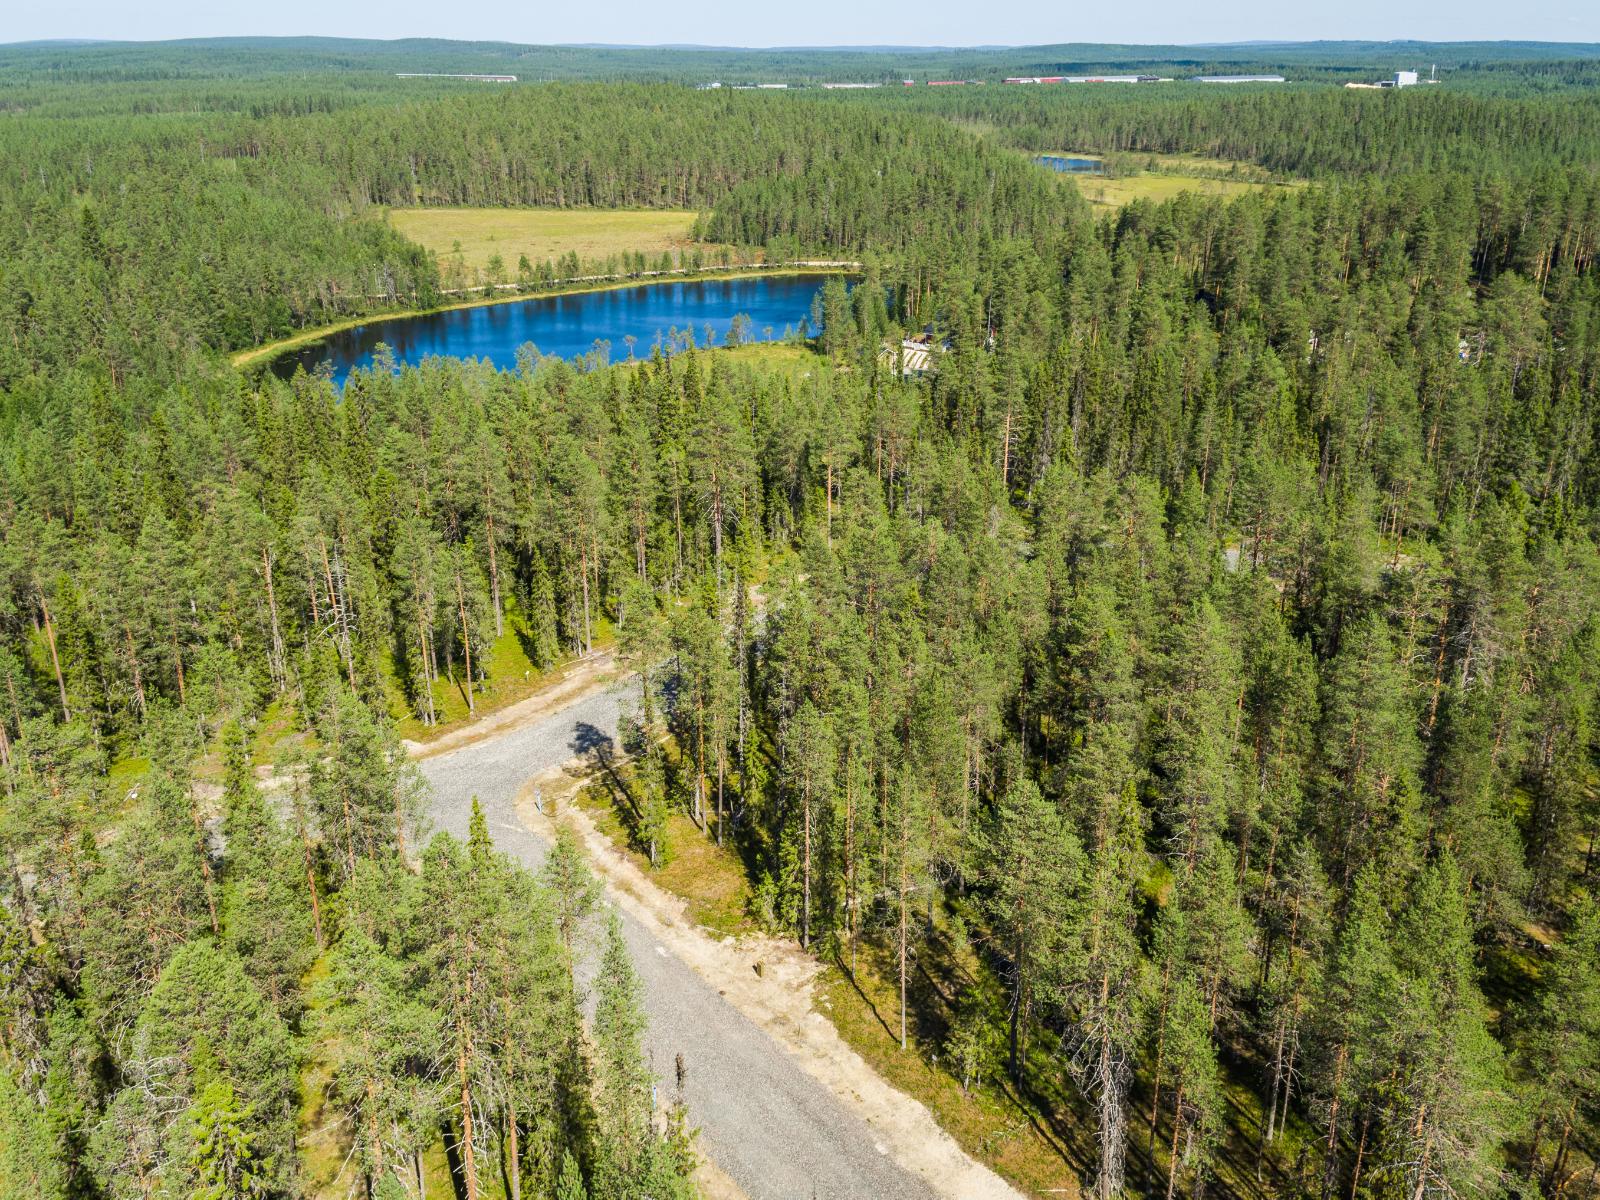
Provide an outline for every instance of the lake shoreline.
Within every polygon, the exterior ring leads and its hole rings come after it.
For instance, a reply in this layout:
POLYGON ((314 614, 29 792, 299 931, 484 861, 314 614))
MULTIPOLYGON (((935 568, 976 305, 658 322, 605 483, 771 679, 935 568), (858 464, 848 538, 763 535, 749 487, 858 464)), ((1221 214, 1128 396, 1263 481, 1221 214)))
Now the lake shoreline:
POLYGON ((487 296, 430 307, 375 312, 308 329, 292 336, 231 354, 228 361, 233 369, 266 368, 286 353, 301 350, 334 335, 377 321, 401 320, 538 299, 611 291, 667 283, 686 283, 806 275, 847 275, 861 270, 860 262, 836 261, 794 261, 771 265, 751 264, 667 272, 648 272, 611 276, 587 277, 526 290, 508 288, 507 294, 487 296))

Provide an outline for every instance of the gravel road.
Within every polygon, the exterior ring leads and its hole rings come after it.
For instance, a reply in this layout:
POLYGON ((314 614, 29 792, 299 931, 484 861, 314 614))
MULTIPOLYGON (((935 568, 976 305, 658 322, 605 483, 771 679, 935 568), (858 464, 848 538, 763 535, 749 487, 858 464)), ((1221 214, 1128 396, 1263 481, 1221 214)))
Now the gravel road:
MULTIPOLYGON (((891 1200, 933 1197, 933 1191, 890 1159, 865 1122, 846 1110, 821 1084, 801 1071, 770 1036, 739 1013, 703 978, 664 947, 633 917, 623 912, 624 933, 643 984, 649 1027, 645 1045, 664 1094, 672 1087, 676 1055, 683 1055, 691 1126, 699 1127, 701 1148, 753 1200, 832 1200, 851 1197, 891 1200)), ((615 739, 624 692, 620 687, 579 698, 560 711, 529 724, 424 760, 418 765, 432 788, 431 809, 434 829, 465 838, 473 795, 478 796, 497 847, 533 868, 542 863, 547 844, 519 821, 513 803, 525 780, 594 747, 597 739, 615 739)))

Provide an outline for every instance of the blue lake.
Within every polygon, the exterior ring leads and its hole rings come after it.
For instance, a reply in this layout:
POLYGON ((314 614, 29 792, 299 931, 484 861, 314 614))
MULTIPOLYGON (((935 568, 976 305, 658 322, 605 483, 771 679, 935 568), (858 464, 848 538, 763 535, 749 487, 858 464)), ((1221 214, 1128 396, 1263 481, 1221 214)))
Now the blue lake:
POLYGON ((692 329, 695 343, 705 345, 708 325, 720 345, 737 316, 749 317, 748 339, 766 340, 768 328, 775 339, 811 316, 812 301, 829 277, 822 273, 695 282, 663 282, 602 291, 534 298, 417 316, 373 320, 273 360, 272 371, 286 378, 302 365, 308 372, 327 362, 340 385, 353 369, 370 366, 380 343, 390 348, 398 365, 414 365, 434 356, 483 358, 502 368, 516 367, 519 348, 531 342, 544 355, 574 358, 594 351, 598 342, 608 342, 611 362, 628 358, 627 336, 635 337, 634 355, 647 357, 658 343, 670 352, 674 329, 680 335, 692 329))
POLYGON ((1098 159, 1051 155, 1035 156, 1034 162, 1054 171, 1065 173, 1099 174, 1104 172, 1104 163, 1098 159))

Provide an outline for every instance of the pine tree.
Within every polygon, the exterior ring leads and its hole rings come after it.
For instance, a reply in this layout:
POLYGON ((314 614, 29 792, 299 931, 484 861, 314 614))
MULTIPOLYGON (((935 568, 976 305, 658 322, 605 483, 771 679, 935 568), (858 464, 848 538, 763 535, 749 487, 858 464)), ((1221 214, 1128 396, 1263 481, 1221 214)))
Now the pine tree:
POLYGON ((1399 1186, 1413 1196, 1444 1188, 1461 1195, 1489 1195, 1498 1185, 1498 1143, 1512 1121, 1502 1051, 1489 1032, 1484 1002, 1476 981, 1472 936, 1459 869, 1447 852, 1422 871, 1396 924, 1395 959, 1402 983, 1396 1012, 1402 1014, 1398 1055, 1393 1059, 1390 1119, 1385 1122, 1383 1145, 1373 1173, 1381 1186, 1399 1186))
POLYGON ((470 1200, 480 1195, 481 1176, 488 1166, 484 1152, 488 1131, 484 1126, 492 1089, 492 1063, 489 1055, 494 985, 491 926, 500 918, 495 878, 489 877, 490 845, 483 813, 475 797, 466 848, 446 834, 436 835, 424 855, 421 885, 423 901, 420 937, 428 948, 424 993, 442 1021, 445 1070, 441 1079, 449 1097, 447 1111, 452 1112, 461 1186, 470 1200))
POLYGON ((1098 1126, 1099 1162, 1093 1191, 1100 1200, 1113 1200, 1122 1193, 1125 1137, 1124 1101, 1142 1026, 1142 959, 1136 936, 1136 889, 1142 855, 1143 819, 1131 780, 1118 791, 1098 799, 1094 841, 1085 871, 1082 903, 1073 914, 1073 925, 1061 968, 1063 992, 1074 1015, 1069 1065, 1079 1085, 1095 1104, 1098 1126))
POLYGON ((1238 786, 1234 760, 1239 710, 1243 694, 1238 658, 1220 616, 1208 601, 1201 599, 1174 629, 1167 651, 1166 687, 1160 701, 1164 718, 1159 730, 1157 759, 1164 802, 1164 814, 1177 871, 1185 876, 1194 871, 1207 846, 1226 826, 1237 803, 1238 786))
POLYGON ((185 1195, 211 1187, 244 1188, 247 1175, 250 1190, 220 1192, 220 1196, 268 1194, 287 1189, 295 1171, 293 1152, 295 1060, 288 1034, 271 1005, 246 977, 237 958, 205 939, 187 943, 173 956, 139 1013, 119 1066, 123 1083, 94 1132, 93 1147, 99 1181, 114 1195, 138 1195, 148 1190, 148 1180, 164 1175, 179 1180, 185 1195), (168 1135, 171 1099, 188 1118, 183 1136, 168 1135))
MULTIPOLYGON (((1370 1100, 1370 1092, 1388 1071, 1394 1048, 1387 1018, 1398 1002, 1401 984, 1392 951, 1393 925, 1383 902, 1384 880, 1378 868, 1371 864, 1356 877, 1325 975, 1328 985, 1322 992, 1315 1019, 1318 1040, 1313 1089, 1325 1133, 1322 1139, 1323 1165, 1322 1196, 1332 1195, 1337 1184, 1342 1141, 1353 1125, 1357 1110, 1370 1100)), ((1370 1111, 1363 1128, 1370 1129, 1370 1111)))
POLYGON ((679 610, 671 626, 671 644, 675 657, 675 687, 672 694, 671 714, 680 746, 693 767, 689 814, 703 832, 709 832, 708 802, 709 798, 708 774, 712 758, 721 758, 714 745, 718 732, 726 730, 726 723, 717 721, 714 710, 725 705, 728 690, 725 684, 726 659, 717 618, 701 603, 693 603, 679 610))
POLYGON ((205 878, 193 832, 189 801, 184 788, 159 768, 146 777, 138 807, 84 885, 84 908, 96 917, 83 928, 84 986, 92 1004, 104 1015, 117 1014, 118 1025, 130 1022, 138 1004, 154 985, 171 956, 209 925, 205 878))
POLYGON ((1258 988, 1267 1043, 1264 1058, 1267 1086, 1267 1115, 1261 1131, 1260 1155, 1278 1137, 1288 1114, 1290 1100, 1299 1071, 1303 1039, 1316 999, 1326 985, 1324 975, 1330 916, 1326 881, 1313 847, 1301 841, 1287 857, 1281 880, 1273 878, 1266 886, 1261 922, 1267 945, 1263 952, 1265 977, 1258 988))
POLYGON ((831 809, 836 755, 829 720, 808 700, 803 701, 790 723, 785 737, 785 788, 794 817, 790 836, 796 839, 800 866, 799 934, 802 948, 809 948, 814 937, 813 908, 821 887, 828 831, 823 818, 831 809))
POLYGON ((420 776, 400 747, 391 727, 352 694, 337 689, 316 722, 317 733, 328 750, 326 763, 312 766, 311 797, 322 838, 335 868, 346 882, 353 876, 358 857, 406 856, 408 837, 417 829, 421 790, 420 776))
POLYGON ((243 730, 231 721, 222 731, 224 757, 223 834, 227 842, 221 908, 224 942, 235 952, 287 1022, 295 1020, 300 1011, 300 981, 315 956, 312 914, 307 906, 301 871, 301 856, 266 805, 249 767, 243 730))
POLYGON ((377 1187, 388 1172, 399 1172, 409 1156, 420 1152, 446 1103, 445 1088, 417 1069, 440 1058, 444 1032, 439 1013, 416 999, 408 981, 406 964, 394 958, 359 928, 347 929, 331 956, 328 974, 317 985, 319 996, 313 1032, 329 1054, 328 1099, 348 1116, 354 1162, 370 1187, 377 1187))
POLYGON ((18 1200, 56 1200, 68 1194, 66 1174, 67 1163, 55 1152, 43 1114, 9 1071, 0 1071, 0 1188, 18 1200))
POLYGON ((268 1181, 259 1162, 251 1127, 255 1111, 248 1105, 240 1105, 231 1084, 223 1079, 205 1085, 194 1100, 190 1113, 193 1128, 189 1135, 192 1146, 188 1172, 194 1181, 192 1195, 198 1200, 251 1200, 268 1194, 268 1181))
POLYGON ((754 455, 747 421, 731 393, 722 358, 718 358, 687 447, 691 481, 696 491, 697 504, 710 526, 713 569, 719 597, 723 587, 724 536, 742 530, 751 475, 750 465, 754 455))
POLYGON ((620 658, 633 669, 639 680, 639 706, 637 729, 636 761, 630 793, 638 825, 638 836, 646 849, 652 866, 660 866, 667 854, 666 829, 665 767, 657 726, 657 694, 662 682, 659 674, 670 647, 668 627, 658 609, 654 597, 645 583, 631 580, 625 585, 619 634, 620 658))
POLYGON ((820 297, 820 306, 814 309, 813 325, 820 326, 822 349, 831 356, 844 356, 855 346, 856 331, 852 322, 848 290, 842 278, 833 277, 825 284, 820 297))
POLYGON ((1600 909, 1587 897, 1575 904, 1570 928, 1554 949, 1554 959, 1545 970, 1540 994, 1529 1015, 1528 1026, 1520 1042, 1526 1077, 1532 1081, 1533 1119, 1528 1156, 1529 1176, 1543 1179, 1546 1188, 1560 1188, 1564 1183, 1579 1110, 1600 1086, 1600 909), (1544 1140, 1547 1135, 1555 1142, 1550 1162, 1544 1163, 1544 1140))
POLYGON ((990 877, 989 916, 998 934, 1008 965, 1008 1068, 1013 1080, 1021 1081, 1027 1050, 1028 1031, 1038 1013, 1039 1001, 1062 971, 1067 938, 1077 916, 1084 873, 1083 854, 1074 834, 1066 827, 1057 807, 1044 800, 1034 782, 1024 779, 1013 784, 1002 799, 990 845, 990 877))
POLYGON ((1417 771, 1421 761, 1415 733, 1415 716, 1407 702, 1407 690, 1394 658, 1389 634, 1381 618, 1375 616, 1346 629, 1339 652, 1328 667, 1323 694, 1323 718, 1318 734, 1323 758, 1321 832, 1328 868, 1342 886, 1347 886, 1372 858, 1392 866, 1401 864, 1417 836, 1417 771))
POLYGON ((556 837, 541 871, 541 880, 554 898, 556 928, 569 955, 574 954, 577 941, 589 916, 595 911, 603 894, 602 886, 589 867, 576 832, 568 824, 559 824, 556 830, 556 837))
POLYGON ((510 1200, 522 1200, 525 1174, 530 1163, 549 1168, 566 1141, 565 1118, 573 1103, 562 1077, 564 1048, 579 1037, 578 1005, 572 977, 570 950, 561 940, 548 895, 531 876, 498 859, 488 868, 500 893, 500 915, 488 925, 492 1000, 487 1035, 498 1085, 496 1123, 502 1149, 502 1169, 510 1176, 510 1200))
POLYGON ((1167 1054, 1170 1065, 1172 1105, 1171 1137, 1167 1153, 1167 1200, 1172 1200, 1181 1168, 1192 1179, 1192 1192, 1202 1191, 1220 1137, 1224 1098, 1211 1030, 1209 1007, 1201 988, 1187 976, 1179 976, 1173 988, 1167 1018, 1167 1054))

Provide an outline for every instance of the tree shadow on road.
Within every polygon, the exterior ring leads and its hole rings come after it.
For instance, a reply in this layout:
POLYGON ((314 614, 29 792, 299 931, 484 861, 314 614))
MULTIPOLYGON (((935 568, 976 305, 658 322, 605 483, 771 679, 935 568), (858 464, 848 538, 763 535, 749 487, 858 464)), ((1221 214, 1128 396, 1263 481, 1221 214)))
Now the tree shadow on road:
POLYGON ((643 813, 636 798, 619 770, 622 761, 616 739, 592 724, 580 721, 576 725, 570 747, 575 754, 584 760, 586 770, 605 789, 608 800, 624 827, 631 845, 638 847, 642 844, 643 813))
POLYGON ((612 736, 591 723, 580 721, 575 725, 573 738, 569 746, 576 755, 589 759, 596 767, 607 767, 614 764, 617 748, 616 741, 612 736))

